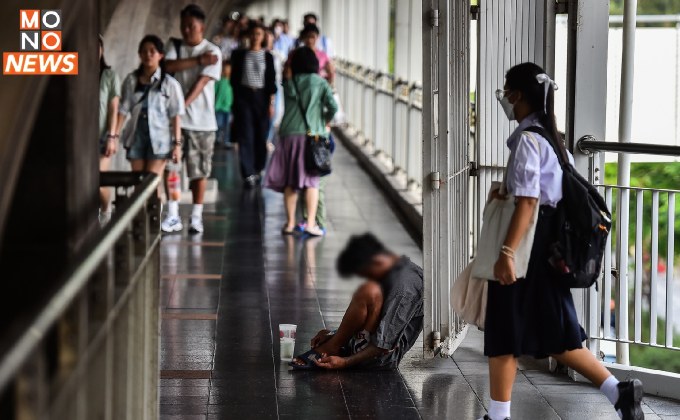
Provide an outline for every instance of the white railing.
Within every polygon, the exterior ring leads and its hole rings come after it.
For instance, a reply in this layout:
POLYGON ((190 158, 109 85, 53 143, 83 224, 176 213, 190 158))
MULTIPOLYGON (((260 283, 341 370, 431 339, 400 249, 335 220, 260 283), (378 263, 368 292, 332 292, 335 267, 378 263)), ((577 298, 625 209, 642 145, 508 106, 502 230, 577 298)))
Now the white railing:
POLYGON ((422 167, 422 86, 418 83, 412 83, 399 79, 390 74, 381 73, 344 60, 336 60, 338 90, 345 113, 347 127, 363 142, 363 146, 388 168, 403 187, 417 193, 421 189, 422 167))
MULTIPOLYGON (((599 318, 594 322, 590 321, 589 338, 624 344, 633 344, 661 348, 673 351, 680 350, 673 340, 679 335, 674 321, 680 317, 680 288, 675 289, 674 262, 678 257, 675 247, 675 221, 677 217, 676 198, 680 191, 605 185, 601 187, 609 208, 613 209, 613 232, 608 239, 599 291, 590 290, 591 316, 599 318), (617 225, 616 221, 630 219, 626 225, 617 225), (659 325, 665 321, 665 328, 660 331, 659 325), (630 215, 621 219, 622 212, 630 215)), ((619 346, 616 356, 619 363, 628 364, 627 357, 622 357, 621 353, 626 353, 626 348, 619 346)))

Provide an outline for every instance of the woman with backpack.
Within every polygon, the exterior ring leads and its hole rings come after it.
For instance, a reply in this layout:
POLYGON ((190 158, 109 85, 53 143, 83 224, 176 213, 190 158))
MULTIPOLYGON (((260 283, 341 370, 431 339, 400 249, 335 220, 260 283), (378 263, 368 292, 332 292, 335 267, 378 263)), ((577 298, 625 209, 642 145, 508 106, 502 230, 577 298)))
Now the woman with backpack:
MULTIPOLYGON (((537 64, 523 63, 507 71, 505 87, 495 93, 509 120, 518 120, 519 126, 506 141, 511 153, 505 178, 507 193, 515 196, 515 208, 507 234, 493 271, 496 281, 489 281, 486 315, 484 353, 489 359, 490 391, 491 402, 485 420, 504 420, 510 418, 511 395, 517 368, 517 357, 527 355, 542 358, 550 356, 583 375, 599 388, 614 406, 621 419, 644 419, 641 404, 643 390, 640 380, 620 382, 608 371, 582 343, 587 337, 579 322, 569 286, 559 281, 556 271, 549 262, 549 248, 559 230, 557 223, 557 207, 563 197, 562 184, 563 171, 556 150, 572 164, 574 158, 567 152, 556 127, 554 112, 554 91, 557 86, 537 64), (539 206, 534 238, 526 277, 517 279, 515 275, 514 254, 530 226, 535 206, 539 206)), ((490 193, 494 199, 505 199, 498 189, 490 193)))
POLYGON ((337 105, 333 97, 332 89, 326 81, 318 75, 319 62, 313 50, 308 47, 299 47, 292 55, 288 78, 284 83, 285 112, 279 130, 280 142, 275 150, 266 176, 265 187, 284 193, 284 200, 287 216, 287 222, 282 229, 282 235, 292 235, 295 230, 295 221, 298 193, 304 191, 307 210, 307 223, 303 233, 312 236, 322 236, 323 232, 316 222, 316 216, 319 193, 319 175, 308 172, 305 164, 306 134, 327 138, 326 125, 337 111, 337 105))
POLYGON ((160 38, 154 35, 147 35, 140 42, 138 52, 141 61, 140 66, 126 77, 123 83, 121 104, 119 110, 119 131, 124 122, 129 119, 121 134, 122 141, 127 151, 127 158, 130 162, 133 171, 150 171, 162 177, 167 160, 172 159, 176 164, 181 158, 181 129, 180 116, 185 113, 184 98, 180 84, 165 71, 164 58, 165 52, 163 43, 160 38))

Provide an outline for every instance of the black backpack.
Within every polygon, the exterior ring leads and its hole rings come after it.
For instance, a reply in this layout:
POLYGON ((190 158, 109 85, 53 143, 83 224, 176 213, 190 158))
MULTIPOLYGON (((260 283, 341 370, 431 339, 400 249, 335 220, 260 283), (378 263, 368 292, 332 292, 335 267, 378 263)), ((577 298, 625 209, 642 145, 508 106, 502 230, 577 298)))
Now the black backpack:
POLYGON ((588 288, 595 284, 601 272, 606 243, 612 225, 611 214, 604 200, 595 187, 582 177, 564 156, 553 138, 541 127, 531 127, 525 130, 542 135, 551 145, 559 160, 563 173, 563 196, 557 207, 556 224, 559 228, 554 241, 549 247, 549 262, 556 271, 559 281, 569 288, 588 288))
MULTIPOLYGON (((171 37, 170 36, 170 40, 174 47, 176 51, 176 60, 182 59, 181 54, 181 46, 183 42, 183 40, 179 38, 171 37)), ((168 72, 169 75, 174 76, 175 72, 171 73, 168 72)))

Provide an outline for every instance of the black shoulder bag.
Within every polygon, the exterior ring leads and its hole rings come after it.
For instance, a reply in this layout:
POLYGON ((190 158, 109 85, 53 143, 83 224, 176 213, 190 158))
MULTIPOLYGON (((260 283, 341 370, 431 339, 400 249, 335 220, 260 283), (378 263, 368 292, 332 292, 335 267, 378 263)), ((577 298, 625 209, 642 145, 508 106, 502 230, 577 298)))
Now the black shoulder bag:
POLYGON ((312 175, 325 176, 331 173, 331 145, 329 139, 318 135, 312 135, 311 130, 306 115, 306 110, 301 103, 302 99, 294 75, 292 80, 295 87, 297 99, 297 103, 305 123, 306 128, 305 149, 305 170, 312 175))
POLYGON ((601 271, 607 238, 611 229, 611 214, 604 200, 595 187, 580 175, 565 157, 556 143, 559 139, 554 139, 541 127, 530 127, 525 130, 540 134, 549 142, 557 156, 563 172, 562 184, 563 196, 557 206, 557 230, 554 242, 549 245, 549 263, 554 268, 560 282, 565 286, 571 288, 588 288, 596 283, 601 271))

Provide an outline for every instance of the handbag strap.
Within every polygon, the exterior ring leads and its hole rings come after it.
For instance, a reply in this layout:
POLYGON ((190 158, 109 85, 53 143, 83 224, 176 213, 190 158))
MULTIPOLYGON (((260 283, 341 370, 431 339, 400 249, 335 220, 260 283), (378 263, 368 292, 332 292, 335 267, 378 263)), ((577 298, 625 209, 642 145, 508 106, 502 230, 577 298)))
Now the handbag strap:
POLYGON ((302 104, 302 98, 296 82, 296 76, 292 76, 292 79, 293 83, 296 93, 297 101, 296 101, 303 118, 308 135, 311 135, 311 131, 310 126, 307 119, 305 107, 302 104))
POLYGON ((146 86, 142 96, 140 98, 135 104, 134 106, 136 106, 140 104, 145 101, 148 96, 150 91, 158 85, 161 83, 159 81, 155 81, 150 84, 146 86))

